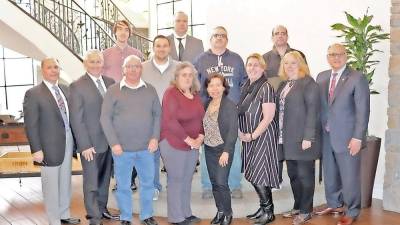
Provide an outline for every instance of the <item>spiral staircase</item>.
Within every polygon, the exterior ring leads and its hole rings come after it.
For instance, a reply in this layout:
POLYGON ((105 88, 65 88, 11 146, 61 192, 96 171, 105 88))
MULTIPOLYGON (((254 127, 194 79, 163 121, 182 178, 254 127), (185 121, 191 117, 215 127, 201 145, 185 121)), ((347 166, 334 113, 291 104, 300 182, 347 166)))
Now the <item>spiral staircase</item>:
MULTIPOLYGON (((40 60, 47 56, 57 57, 65 73, 63 79, 67 81, 72 81, 82 75, 83 71, 82 62, 81 64, 83 54, 90 49, 98 49, 102 50, 111 46, 115 43, 115 38, 112 31, 112 26, 116 20, 125 19, 129 21, 126 17, 111 0, 96 0, 96 6, 100 8, 98 15, 90 15, 76 0, 2 0, 0 3, 0 41, 4 46, 19 52, 35 59, 40 60)), ((148 52, 150 40, 138 34, 134 33, 128 41, 130 45, 144 52, 148 52)))

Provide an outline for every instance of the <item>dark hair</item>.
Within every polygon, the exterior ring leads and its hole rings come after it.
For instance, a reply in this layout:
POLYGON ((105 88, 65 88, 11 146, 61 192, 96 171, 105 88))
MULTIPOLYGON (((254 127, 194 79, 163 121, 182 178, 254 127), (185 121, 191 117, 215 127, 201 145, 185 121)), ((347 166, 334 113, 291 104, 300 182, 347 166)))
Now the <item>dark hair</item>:
MULTIPOLYGON (((212 79, 217 78, 221 81, 222 84, 225 89, 223 93, 224 96, 228 95, 230 86, 229 85, 227 81, 223 75, 219 73, 213 72, 215 73, 211 73, 206 79, 204 85, 205 89, 207 89, 209 84, 210 83, 212 79)), ((207 94, 209 97, 208 93, 207 91, 207 94)))
POLYGON ((170 41, 166 36, 162 35, 156 35, 158 36, 154 37, 153 42, 153 46, 155 42, 157 39, 166 39, 167 40, 169 45, 171 45, 170 41))
POLYGON ((115 36, 117 29, 118 25, 122 26, 124 25, 128 27, 129 31, 129 36, 130 38, 133 32, 133 29, 130 24, 127 20, 119 20, 115 22, 113 26, 113 33, 115 36))

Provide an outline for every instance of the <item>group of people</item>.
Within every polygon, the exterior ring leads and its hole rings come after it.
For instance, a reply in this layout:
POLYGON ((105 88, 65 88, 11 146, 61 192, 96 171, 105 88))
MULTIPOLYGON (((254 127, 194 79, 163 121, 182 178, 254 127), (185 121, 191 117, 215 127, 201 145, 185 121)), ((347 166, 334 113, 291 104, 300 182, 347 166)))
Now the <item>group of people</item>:
POLYGON ((153 215, 153 200, 157 199, 162 187, 159 181, 160 156, 167 172, 167 193, 168 221, 173 224, 188 225, 202 221, 191 210, 191 184, 201 148, 200 163, 204 198, 214 197, 217 212, 210 224, 230 225, 233 219, 231 198, 241 198, 241 175, 252 184, 259 198, 260 208, 248 217, 257 225, 265 225, 275 220, 272 188, 279 188, 282 181, 283 162, 285 161, 294 199, 293 209, 282 215, 286 218, 292 218, 295 225, 306 223, 312 218, 315 181, 315 160, 322 158, 326 199, 328 207, 314 213, 319 215, 342 213, 337 225, 351 225, 360 213, 360 150, 364 144, 369 117, 369 91, 368 84, 363 74, 348 67, 345 47, 337 43, 328 47, 327 60, 331 68, 318 74, 316 81, 311 77, 305 54, 288 46, 288 29, 280 25, 272 30, 273 49, 262 56, 256 53, 249 55, 245 62, 238 54, 228 49, 228 31, 222 26, 215 27, 210 38, 210 49, 204 52, 202 41, 187 34, 188 16, 183 12, 177 12, 175 19, 175 32, 169 36, 157 35, 153 41, 153 57, 143 63, 143 53, 127 45, 127 41, 132 31, 127 21, 117 21, 114 27, 117 45, 103 51, 92 49, 85 54, 83 62, 86 73, 68 87, 59 83, 60 68, 57 59, 47 58, 41 62, 43 82, 26 92, 24 102, 25 124, 34 162, 41 165, 42 192, 47 214, 51 225, 80 223, 80 219, 72 218, 69 211, 71 195, 71 160, 75 148, 81 156, 86 217, 91 225, 102 224, 102 219, 120 220, 123 225, 131 224, 133 207, 131 193, 137 188, 132 178, 137 174, 139 181, 140 210, 139 217, 143 225, 157 225, 153 215), (117 186, 115 191, 120 215, 113 215, 107 209, 108 192, 113 172, 117 186))

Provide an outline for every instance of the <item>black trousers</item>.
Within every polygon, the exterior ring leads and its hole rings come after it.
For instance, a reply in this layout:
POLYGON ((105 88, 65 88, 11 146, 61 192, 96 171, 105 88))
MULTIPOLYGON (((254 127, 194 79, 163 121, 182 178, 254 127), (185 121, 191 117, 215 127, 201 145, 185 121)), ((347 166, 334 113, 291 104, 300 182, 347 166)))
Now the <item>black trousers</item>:
POLYGON ((300 213, 311 213, 313 209, 313 199, 315 187, 315 160, 286 160, 288 176, 289 176, 292 190, 294 198, 294 204, 293 209, 300 210, 300 213))
POLYGON ((230 188, 229 190, 228 180, 229 174, 233 159, 233 153, 229 155, 228 164, 224 167, 219 166, 219 159, 224 150, 204 145, 205 153, 205 157, 207 168, 212 186, 212 189, 214 198, 218 212, 223 212, 227 216, 232 215, 231 199, 230 188))

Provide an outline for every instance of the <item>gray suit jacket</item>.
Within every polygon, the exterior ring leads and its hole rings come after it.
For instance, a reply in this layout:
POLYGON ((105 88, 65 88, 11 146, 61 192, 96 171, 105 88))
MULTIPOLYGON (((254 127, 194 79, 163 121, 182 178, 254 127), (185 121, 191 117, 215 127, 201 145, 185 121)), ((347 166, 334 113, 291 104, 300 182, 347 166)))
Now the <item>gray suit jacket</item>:
POLYGON ((363 74, 360 72, 353 70, 347 66, 343 72, 336 86, 332 102, 328 102, 329 83, 332 70, 322 71, 317 78, 317 82, 319 86, 321 95, 321 114, 322 128, 324 131, 324 135, 330 135, 330 144, 335 152, 344 152, 349 151, 347 147, 351 138, 354 138, 365 141, 366 133, 368 127, 370 107, 370 95, 368 82, 363 74), (329 134, 326 130, 327 125, 329 125, 329 134))
MULTIPOLYGON (((96 85, 87 73, 70 85, 70 116, 71 126, 74 132, 77 145, 77 151, 81 153, 82 151, 92 147, 94 147, 97 153, 102 153, 108 150, 108 143, 102 129, 100 122, 101 109, 103 101, 103 98, 98 90, 96 85)), ((113 79, 103 76, 103 80, 105 84, 106 88, 115 83, 113 79)))
MULTIPOLYGON (((63 162, 65 153, 66 139, 65 127, 61 113, 55 100, 51 92, 43 82, 42 83, 28 90, 25 94, 23 105, 25 129, 32 153, 42 150, 44 155, 44 160, 47 164, 47 166, 59 166, 63 162)), ((68 87, 61 84, 58 84, 61 90, 68 101, 69 92, 68 91, 68 87)))
MULTIPOLYGON (((279 158, 282 160, 314 160, 320 157, 321 150, 320 139, 320 121, 319 117, 320 109, 320 98, 318 86, 311 76, 307 76, 300 79, 295 82, 293 87, 287 95, 285 100, 283 124, 283 155, 279 158), (312 141, 312 147, 304 152, 302 149, 302 140, 307 140, 312 141)), ((283 89, 286 85, 288 81, 283 81, 277 91, 277 117, 279 114, 280 107, 279 102, 279 97, 283 89)))
MULTIPOLYGON (((186 42, 184 47, 184 51, 182 61, 188 61, 192 63, 193 63, 195 58, 199 55, 204 52, 204 49, 202 40, 196 38, 189 35, 187 35, 186 38, 186 42)), ((167 37, 170 41, 171 45, 171 51, 170 55, 173 59, 178 61, 178 52, 177 54, 174 38, 174 34, 172 34, 167 37)))

